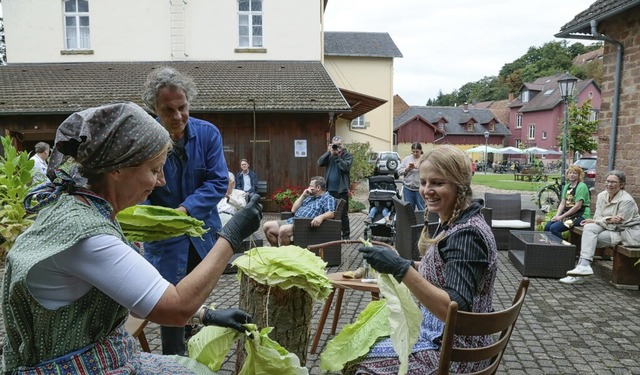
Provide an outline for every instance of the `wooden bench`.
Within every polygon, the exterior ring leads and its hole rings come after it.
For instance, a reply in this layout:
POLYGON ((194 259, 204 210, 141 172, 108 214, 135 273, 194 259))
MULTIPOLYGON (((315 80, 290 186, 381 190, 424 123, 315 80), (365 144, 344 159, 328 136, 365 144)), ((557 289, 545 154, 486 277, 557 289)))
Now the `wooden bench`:
MULTIPOLYGON (((594 256, 604 259, 613 256, 612 273, 611 282, 617 289, 625 289, 638 290, 640 287, 640 267, 634 265, 640 258, 640 247, 632 247, 619 244, 613 247, 597 248, 594 256)), ((581 248, 581 239, 583 231, 583 227, 573 227, 570 231, 570 242, 576 246, 576 256, 579 256, 581 248)))
POLYGON ((520 173, 514 173, 514 181, 529 181, 527 182, 536 181, 547 181, 549 175, 542 173, 540 169, 530 168, 523 168, 520 173))

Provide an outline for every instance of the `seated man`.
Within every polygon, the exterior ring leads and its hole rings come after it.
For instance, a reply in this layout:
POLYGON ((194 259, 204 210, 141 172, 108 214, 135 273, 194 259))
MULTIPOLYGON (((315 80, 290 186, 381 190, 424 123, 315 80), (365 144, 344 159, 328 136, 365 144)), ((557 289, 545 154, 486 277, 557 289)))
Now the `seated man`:
POLYGON ((217 207, 222 225, 223 227, 239 209, 246 206, 247 202, 245 198, 245 192, 235 188, 235 178, 233 172, 228 172, 229 183, 225 198, 219 201, 217 207))
POLYGON ((269 221, 264 224, 264 232, 266 238, 272 246, 285 246, 291 244, 291 237, 293 234, 293 222, 294 218, 314 218, 311 222, 311 226, 316 227, 320 226, 324 220, 334 218, 334 214, 336 207, 335 199, 326 190, 326 182, 323 177, 317 176, 312 178, 308 188, 304 190, 303 194, 294 202, 291 210, 295 215, 287 220, 277 220, 269 221))

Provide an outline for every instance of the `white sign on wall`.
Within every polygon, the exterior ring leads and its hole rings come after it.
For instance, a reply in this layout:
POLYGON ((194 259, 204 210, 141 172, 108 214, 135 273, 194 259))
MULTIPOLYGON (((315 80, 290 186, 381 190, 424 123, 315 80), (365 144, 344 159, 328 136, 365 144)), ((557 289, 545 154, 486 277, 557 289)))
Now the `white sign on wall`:
POLYGON ((307 157, 307 140, 294 140, 294 153, 295 157, 307 157))

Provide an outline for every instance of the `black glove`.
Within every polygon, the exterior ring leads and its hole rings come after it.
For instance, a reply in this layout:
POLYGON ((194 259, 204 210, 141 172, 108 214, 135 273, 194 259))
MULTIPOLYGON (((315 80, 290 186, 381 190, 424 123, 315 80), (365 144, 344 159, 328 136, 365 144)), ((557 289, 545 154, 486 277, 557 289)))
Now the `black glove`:
POLYGON ((410 267, 415 263, 411 260, 405 259, 401 257, 394 251, 390 249, 382 247, 363 247, 358 250, 363 254, 364 259, 378 272, 392 275, 396 280, 400 283, 410 267))
POLYGON ((233 215, 226 225, 217 233, 219 237, 222 237, 229 241, 235 253, 240 251, 243 240, 259 229, 262 216, 262 207, 259 203, 260 197, 257 193, 251 197, 251 198, 248 204, 243 208, 233 215))
POLYGON ((214 325, 222 327, 231 328, 243 333, 247 330, 241 324, 253 323, 252 316, 240 309, 236 308, 224 309, 216 310, 205 307, 202 322, 202 324, 206 326, 210 325, 214 325))

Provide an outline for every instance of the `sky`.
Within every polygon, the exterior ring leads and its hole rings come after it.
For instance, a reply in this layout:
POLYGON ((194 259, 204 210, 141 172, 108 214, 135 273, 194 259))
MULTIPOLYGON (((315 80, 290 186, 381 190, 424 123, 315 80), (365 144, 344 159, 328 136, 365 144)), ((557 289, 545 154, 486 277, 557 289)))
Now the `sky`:
MULTIPOLYGON (((404 57, 394 59, 394 94, 398 94, 410 105, 425 105, 429 98, 435 99, 440 91, 447 94, 469 82, 475 82, 487 76, 497 76, 502 67, 525 54, 530 47, 539 47, 548 42, 564 40, 553 37, 561 27, 573 19, 576 15, 590 6, 596 0, 440 0, 329 0, 325 13, 325 31, 388 32, 404 57)), ((569 44, 580 42, 587 45, 592 43, 587 40, 569 40, 569 44)))

